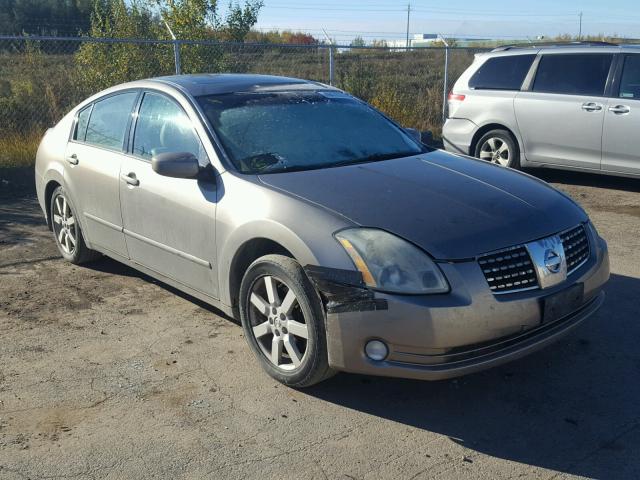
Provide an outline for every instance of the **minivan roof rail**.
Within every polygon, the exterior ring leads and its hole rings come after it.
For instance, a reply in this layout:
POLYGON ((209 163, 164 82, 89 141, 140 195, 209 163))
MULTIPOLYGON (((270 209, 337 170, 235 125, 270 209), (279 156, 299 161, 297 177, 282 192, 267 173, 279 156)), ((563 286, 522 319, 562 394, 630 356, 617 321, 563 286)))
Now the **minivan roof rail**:
POLYGON ((508 51, 514 49, 537 48, 553 47, 580 46, 621 46, 619 44, 603 41, 571 41, 569 42, 552 42, 536 44, 517 44, 501 46, 493 49, 492 52, 508 51))

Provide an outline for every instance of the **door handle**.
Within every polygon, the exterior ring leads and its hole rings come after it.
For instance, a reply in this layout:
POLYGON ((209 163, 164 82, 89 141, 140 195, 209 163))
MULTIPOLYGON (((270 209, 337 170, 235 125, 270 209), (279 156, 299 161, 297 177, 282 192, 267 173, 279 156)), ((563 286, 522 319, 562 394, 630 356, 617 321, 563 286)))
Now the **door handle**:
POLYGON ((73 165, 77 165, 79 162, 79 160, 76 154, 75 153, 68 156, 67 155, 66 159, 69 163, 73 165))
POLYGON ((618 115, 628 114, 630 111, 630 107, 625 105, 615 105, 617 106, 610 107, 607 109, 611 112, 618 115))
POLYGON ((582 104, 582 110, 589 112, 598 111, 602 110, 602 106, 594 102, 588 102, 582 104))
POLYGON ((130 174, 122 174, 120 175, 121 179, 125 181, 128 184, 132 186, 138 186, 140 182, 138 180, 133 172, 128 173, 130 174))

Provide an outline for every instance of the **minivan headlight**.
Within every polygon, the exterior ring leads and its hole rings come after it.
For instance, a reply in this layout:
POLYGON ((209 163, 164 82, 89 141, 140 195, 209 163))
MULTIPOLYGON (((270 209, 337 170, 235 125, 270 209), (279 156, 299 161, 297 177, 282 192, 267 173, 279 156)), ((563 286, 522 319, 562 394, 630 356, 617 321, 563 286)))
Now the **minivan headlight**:
POLYGON ((382 230, 370 228, 352 228, 339 231, 334 234, 361 273, 365 284, 370 288, 389 293, 412 294, 429 294, 444 293, 449 291, 449 286, 443 274, 437 265, 428 255, 412 244, 394 235, 382 230))

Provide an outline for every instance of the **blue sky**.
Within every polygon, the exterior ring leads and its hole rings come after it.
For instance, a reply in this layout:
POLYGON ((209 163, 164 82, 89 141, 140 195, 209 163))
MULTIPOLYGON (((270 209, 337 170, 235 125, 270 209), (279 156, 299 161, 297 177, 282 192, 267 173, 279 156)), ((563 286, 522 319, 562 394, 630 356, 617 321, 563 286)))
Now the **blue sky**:
MULTIPOLYGON (((474 36, 506 39, 556 35, 562 33, 578 34, 579 12, 583 11, 583 33, 588 34, 604 33, 630 37, 640 37, 640 9, 637 1, 627 0, 608 1, 604 0, 541 0, 533 2, 520 2, 493 0, 474 1, 466 0, 411 0, 410 33, 439 33, 450 36, 474 36)), ((340 43, 347 43, 359 33, 368 41, 375 39, 403 39, 406 26, 406 2, 387 0, 265 0, 265 5, 260 15, 257 27, 263 29, 275 28, 308 31, 318 37, 322 37, 322 27, 340 43)))

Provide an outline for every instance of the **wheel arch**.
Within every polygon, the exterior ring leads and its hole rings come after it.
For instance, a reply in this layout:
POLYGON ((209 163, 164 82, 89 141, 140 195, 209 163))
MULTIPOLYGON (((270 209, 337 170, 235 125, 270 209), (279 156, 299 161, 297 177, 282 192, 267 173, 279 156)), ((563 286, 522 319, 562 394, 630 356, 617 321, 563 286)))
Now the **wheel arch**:
POLYGON ((268 222, 249 223, 237 229, 231 237, 227 239, 218 263, 220 267, 220 300, 234 309, 234 315, 237 311, 240 284, 248 266, 257 259, 267 254, 281 254, 292 258, 297 261, 303 266, 317 263, 316 257, 302 239, 289 229, 282 225, 267 221, 268 222))
POLYGON ((51 203, 54 191, 59 187, 64 185, 61 177, 60 179, 56 174, 46 181, 44 191, 43 199, 45 210, 45 215, 47 226, 52 231, 52 221, 50 213, 51 211, 51 203))
POLYGON ((508 132, 516 141, 518 145, 520 159, 522 159, 524 150, 521 140, 514 130, 501 123, 493 122, 492 123, 488 123, 478 128, 474 134, 469 148, 469 155, 475 157, 475 153, 478 142, 483 135, 492 130, 504 130, 508 132))

